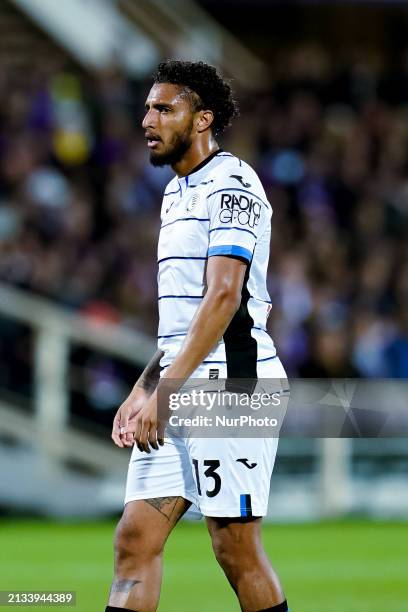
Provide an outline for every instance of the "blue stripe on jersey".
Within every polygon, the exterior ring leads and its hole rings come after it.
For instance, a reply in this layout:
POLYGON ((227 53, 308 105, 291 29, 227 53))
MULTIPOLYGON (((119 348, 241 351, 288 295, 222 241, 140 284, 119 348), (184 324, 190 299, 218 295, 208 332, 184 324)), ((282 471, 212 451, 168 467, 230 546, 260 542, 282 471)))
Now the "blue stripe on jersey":
POLYGON ((253 196, 254 197, 262 203, 268 208, 270 208, 270 204, 269 203, 265 203, 258 195, 245 189, 242 189, 233 187, 231 188, 225 188, 217 190, 211 193, 207 196, 207 199, 214 195, 218 193, 230 191, 241 192, 246 193, 253 196))
POLYGON ((250 262, 252 258, 252 253, 247 249, 243 247, 235 245, 221 245, 217 246, 209 247, 208 253, 208 257, 219 255, 233 255, 245 258, 250 262))
POLYGON ((185 221, 189 221, 193 220, 203 222, 208 222, 211 220, 208 218, 203 218, 189 217, 187 218, 183 218, 177 219, 173 221, 168 223, 161 226, 161 229, 168 226, 178 222, 185 221))
POLYGON ((179 183, 178 190, 170 192, 164 193, 164 195, 163 197, 180 193, 181 195, 181 187, 179 183))
POLYGON ((250 299, 255 299, 253 300, 261 301, 263 303, 272 304, 272 301, 270 300, 264 300, 260 298, 250 295, 250 299))
POLYGON ((165 335, 158 336, 158 339, 167 338, 169 338, 181 336, 185 336, 188 334, 186 333, 179 333, 175 334, 165 335))
POLYGON ((249 233, 250 234, 256 238, 257 238, 256 234, 250 230, 244 228, 232 227, 217 227, 212 229, 208 232, 210 233, 217 230, 222 231, 235 230, 249 233))
POLYGON ((203 295, 194 295, 196 296, 188 295, 162 295, 164 296, 159 296, 158 299, 159 300, 167 298, 170 299, 202 299, 203 295))
POLYGON ((160 259, 157 263, 159 264, 165 261, 170 260, 178 259, 179 260, 202 260, 206 261, 208 257, 200 257, 190 256, 192 257, 186 256, 171 256, 160 259))
POLYGON ((247 517, 246 496, 247 498, 246 494, 241 494, 240 497, 240 512, 242 517, 247 517))
POLYGON ((205 360, 201 363, 204 364, 223 364, 227 363, 226 360, 205 360))
MULTIPOLYGON (((203 364, 224 364, 228 362, 225 360, 214 361, 210 360, 206 360, 201 363, 203 364)), ((257 362, 262 362, 275 359, 277 357, 276 353, 274 356, 266 358, 258 359, 257 358, 257 362)))
POLYGON ((193 184, 187 186, 190 188, 195 188, 201 185, 206 185, 211 183, 214 182, 214 179, 211 179, 207 181, 203 181, 197 184, 193 184))

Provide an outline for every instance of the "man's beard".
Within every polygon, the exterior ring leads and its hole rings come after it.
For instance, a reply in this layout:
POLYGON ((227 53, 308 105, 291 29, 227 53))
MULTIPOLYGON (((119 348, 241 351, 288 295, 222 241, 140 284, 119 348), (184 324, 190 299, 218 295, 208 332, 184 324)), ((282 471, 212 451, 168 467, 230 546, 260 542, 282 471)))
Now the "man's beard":
POLYGON ((173 140, 170 150, 162 153, 157 153, 153 151, 150 152, 150 161, 153 166, 157 166, 174 165, 181 161, 181 160, 192 144, 191 132, 192 128, 192 123, 182 134, 176 134, 173 140))

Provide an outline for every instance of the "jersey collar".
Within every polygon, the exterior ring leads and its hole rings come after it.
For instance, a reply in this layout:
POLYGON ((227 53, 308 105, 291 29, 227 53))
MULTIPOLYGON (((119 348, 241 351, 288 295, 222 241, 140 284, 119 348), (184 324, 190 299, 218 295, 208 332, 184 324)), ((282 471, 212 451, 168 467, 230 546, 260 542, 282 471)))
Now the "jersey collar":
POLYGON ((183 192, 183 188, 187 188, 189 186, 190 178, 191 177, 199 172, 216 157, 219 153, 223 151, 223 149, 219 148, 207 157, 195 167, 194 167, 190 173, 184 176, 179 178, 177 177, 178 182, 180 187, 181 192, 181 196, 183 192))
POLYGON ((189 177, 200 170, 205 166, 216 156, 224 150, 221 148, 219 148, 207 157, 195 167, 191 170, 191 171, 187 176, 189 177))

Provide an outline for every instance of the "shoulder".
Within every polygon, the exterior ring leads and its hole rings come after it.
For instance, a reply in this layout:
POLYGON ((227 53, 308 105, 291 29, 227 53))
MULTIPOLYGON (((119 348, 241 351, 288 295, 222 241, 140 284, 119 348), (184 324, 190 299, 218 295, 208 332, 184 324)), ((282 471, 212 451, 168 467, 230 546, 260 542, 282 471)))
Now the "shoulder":
POLYGON ((168 210, 171 206, 178 194, 180 195, 181 191, 179 183, 175 175, 168 183, 164 189, 162 201, 161 206, 160 217, 163 221, 163 216, 168 210))
POLYGON ((265 191, 257 173, 250 165, 240 158, 231 154, 226 152, 221 152, 218 157, 222 160, 213 170, 212 174, 213 182, 210 195, 225 191, 251 194, 264 202, 265 206, 270 207, 265 191))
POLYGON ((180 192, 180 187, 177 178, 177 176, 174 176, 168 183, 165 188, 163 193, 163 197, 166 197, 170 195, 175 195, 175 194, 180 192))

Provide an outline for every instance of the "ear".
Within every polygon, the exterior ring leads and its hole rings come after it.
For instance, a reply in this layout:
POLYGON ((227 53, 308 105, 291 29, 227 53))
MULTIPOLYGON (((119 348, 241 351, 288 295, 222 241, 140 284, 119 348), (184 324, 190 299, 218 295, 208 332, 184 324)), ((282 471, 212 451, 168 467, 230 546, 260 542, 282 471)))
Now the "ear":
POLYGON ((202 110, 198 112, 198 116, 196 125, 197 133, 201 133, 205 131, 210 128, 214 120, 214 116, 212 111, 208 110, 202 110))

